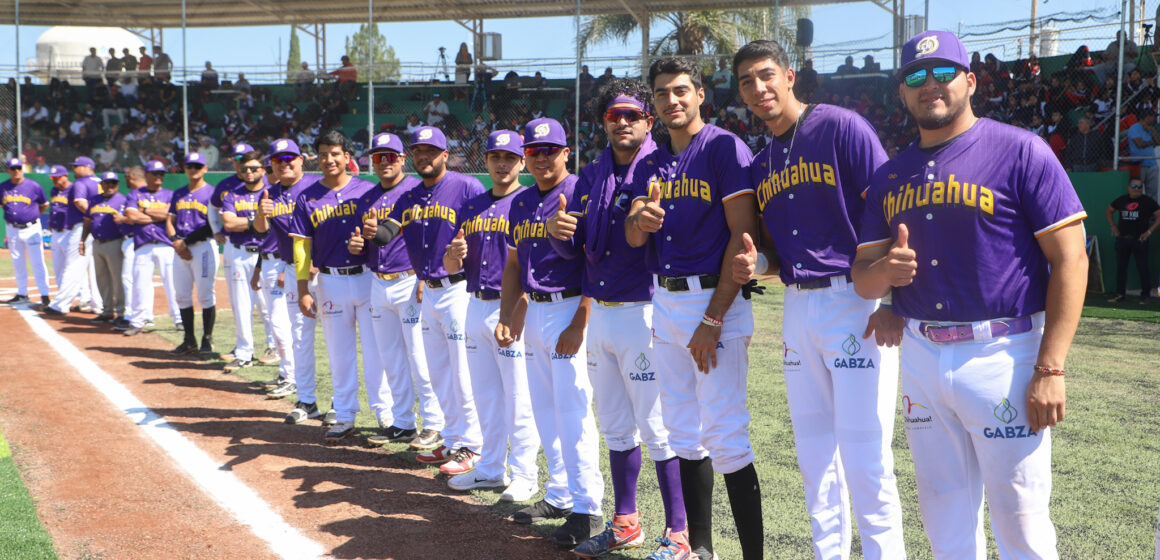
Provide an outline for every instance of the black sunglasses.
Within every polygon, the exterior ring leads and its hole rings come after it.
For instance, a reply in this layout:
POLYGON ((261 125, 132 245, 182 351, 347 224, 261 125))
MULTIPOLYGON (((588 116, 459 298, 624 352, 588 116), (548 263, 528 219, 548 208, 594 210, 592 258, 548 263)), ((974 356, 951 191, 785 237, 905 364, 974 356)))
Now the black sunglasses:
POLYGON ((954 66, 947 66, 945 67, 936 67, 929 69, 923 68, 904 76, 903 81, 907 86, 916 88, 922 86, 926 81, 928 73, 932 75, 935 81, 939 83, 946 83, 952 81, 958 74, 959 68, 954 66))

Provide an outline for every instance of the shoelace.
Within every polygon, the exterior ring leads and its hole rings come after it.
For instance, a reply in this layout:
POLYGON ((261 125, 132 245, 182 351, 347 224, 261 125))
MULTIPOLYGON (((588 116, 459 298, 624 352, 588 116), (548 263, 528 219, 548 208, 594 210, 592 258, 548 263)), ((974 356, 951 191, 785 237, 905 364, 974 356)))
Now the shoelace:
POLYGON ((462 462, 470 458, 472 451, 466 448, 460 448, 453 457, 453 462, 462 462))

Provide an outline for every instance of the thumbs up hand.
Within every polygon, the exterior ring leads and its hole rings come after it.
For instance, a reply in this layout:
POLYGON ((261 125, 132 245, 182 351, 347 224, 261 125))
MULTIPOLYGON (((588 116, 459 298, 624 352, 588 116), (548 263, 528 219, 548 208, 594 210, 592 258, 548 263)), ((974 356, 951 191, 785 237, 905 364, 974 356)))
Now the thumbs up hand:
POLYGON ((661 194, 659 186, 654 185, 651 189, 649 200, 641 210, 638 215, 636 222, 638 228, 647 233, 656 233, 663 225, 665 212, 660 203, 661 194))
POLYGON ((578 221, 576 217, 569 215, 566 210, 567 201, 565 195, 561 193, 559 196, 559 206, 557 211, 546 223, 546 227, 549 234, 562 241, 566 241, 572 238, 576 231, 578 221))
POLYGON ((356 255, 362 254, 365 246, 365 242, 362 236, 361 229, 357 226, 356 226, 348 242, 348 249, 351 254, 356 255))
POLYGON ((369 212, 364 218, 362 226, 363 235, 365 239, 373 239, 377 233, 378 220, 376 214, 373 212, 369 212))
POLYGON ((887 274, 891 285, 895 287, 905 286, 911 284, 916 273, 917 265, 916 252, 908 247, 908 230, 904 223, 898 225, 897 236, 886 257, 887 274))
POLYGON ((467 256, 467 244, 464 230, 461 228, 457 233, 456 237, 446 247, 448 257, 460 262, 467 256))
POLYGON ((262 215, 268 218, 274 217, 274 211, 275 209, 273 201, 270 199, 268 190, 263 190, 259 204, 259 210, 262 215))
POLYGON ((753 241, 748 233, 743 233, 743 238, 744 245, 742 249, 733 259, 733 278, 736 283, 740 285, 745 285, 752 279, 756 271, 757 250, 753 241))

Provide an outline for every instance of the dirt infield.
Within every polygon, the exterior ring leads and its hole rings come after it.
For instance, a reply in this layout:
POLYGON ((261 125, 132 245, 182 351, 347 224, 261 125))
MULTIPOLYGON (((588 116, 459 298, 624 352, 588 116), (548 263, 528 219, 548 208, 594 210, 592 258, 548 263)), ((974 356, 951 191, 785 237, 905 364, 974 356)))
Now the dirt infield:
MULTIPOLYGON (((512 524, 468 497, 450 492, 432 469, 415 464, 412 453, 351 445, 328 447, 320 444, 322 429, 316 421, 292 427, 281 422, 286 403, 264 400, 247 382, 197 361, 170 358, 167 343, 151 334, 129 338, 88 323, 89 314, 74 314, 46 322, 224 469, 231 472, 303 535, 317 542, 334 558, 572 558, 526 528, 512 524)), ((3 306, 0 317, 0 421, 42 520, 62 558, 277 558, 271 547, 206 493, 122 412, 112 405, 53 348, 48 348, 17 312, 3 306)))

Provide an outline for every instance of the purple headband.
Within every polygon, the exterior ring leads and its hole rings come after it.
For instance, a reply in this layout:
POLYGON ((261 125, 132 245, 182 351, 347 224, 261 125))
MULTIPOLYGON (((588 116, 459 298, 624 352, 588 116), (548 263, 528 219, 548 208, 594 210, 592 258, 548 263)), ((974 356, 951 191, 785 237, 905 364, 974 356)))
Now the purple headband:
POLYGON ((617 104, 630 104, 642 110, 646 114, 651 114, 648 105, 633 97, 624 94, 620 94, 608 103, 605 108, 606 111, 617 104))

